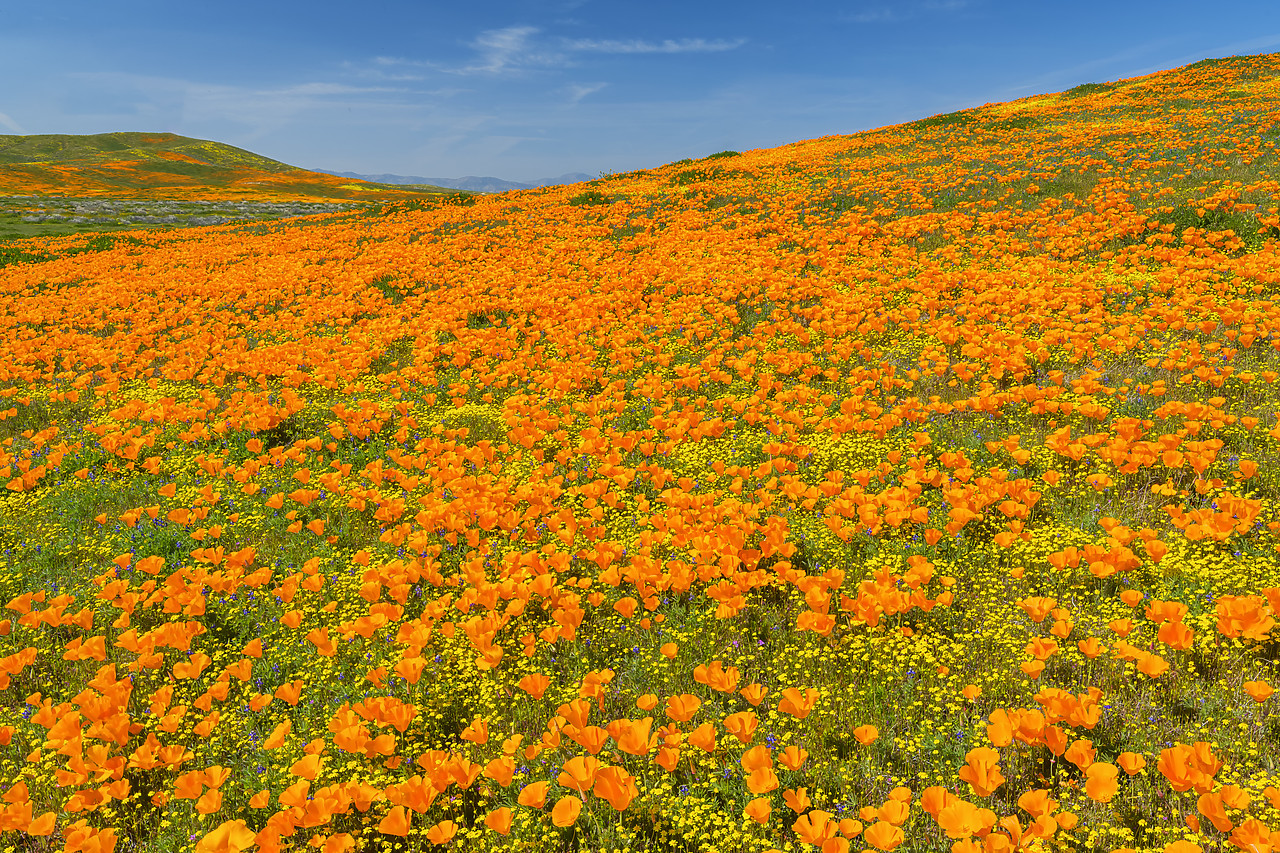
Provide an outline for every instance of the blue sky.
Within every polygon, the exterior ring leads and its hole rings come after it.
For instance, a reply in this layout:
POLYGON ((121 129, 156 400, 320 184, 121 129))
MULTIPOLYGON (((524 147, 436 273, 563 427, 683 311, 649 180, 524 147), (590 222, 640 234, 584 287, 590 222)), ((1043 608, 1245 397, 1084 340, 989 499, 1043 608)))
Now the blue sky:
POLYGON ((726 149, 745 150, 873 128, 960 108, 1143 74, 1216 56, 1280 51, 1280 5, 1273 0, 1208 4, 1203 1, 875 0, 776 3, 643 0, 368 1, 361 3, 223 0, 215 4, 147 0, 0 3, 0 133, 89 133, 126 130, 167 131, 226 142, 302 167, 443 177, 490 175, 516 180, 645 168, 726 149))

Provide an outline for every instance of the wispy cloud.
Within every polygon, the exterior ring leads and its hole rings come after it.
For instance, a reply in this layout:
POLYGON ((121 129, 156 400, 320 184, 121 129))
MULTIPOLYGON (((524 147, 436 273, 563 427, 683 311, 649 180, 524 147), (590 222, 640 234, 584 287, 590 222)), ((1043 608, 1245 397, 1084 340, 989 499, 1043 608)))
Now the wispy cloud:
POLYGON ((1070 87, 1083 82, 1099 82, 1095 79, 1099 76, 1110 79, 1139 75, 1161 69, 1157 68, 1146 69, 1142 64, 1145 59, 1174 45, 1175 41, 1167 36, 1128 45, 1122 50, 1037 74, 1016 84, 1007 86, 1005 96, 1020 97, 1028 93, 1035 93, 1070 87))
POLYGON ((24 135, 28 132, 7 114, 0 112, 0 125, 16 134, 24 135))
POLYGON ((527 26, 511 26, 482 32, 470 45, 478 53, 478 61, 460 68, 450 69, 455 73, 483 73, 494 74, 516 72, 538 67, 546 67, 565 64, 565 57, 536 42, 534 38, 540 31, 537 27, 527 26))
POLYGON ((637 39, 629 40, 604 40, 586 39, 568 40, 564 43, 568 49, 577 51, 622 54, 665 54, 722 52, 736 49, 746 43, 746 39, 725 40, 721 39, 711 40, 700 38, 688 38, 684 39, 669 39, 658 42, 651 42, 637 39))
POLYGON ((863 24, 895 22, 902 19, 902 15, 894 9, 889 7, 879 7, 844 16, 843 20, 852 23, 863 24))
POLYGON ((574 106, 584 98, 607 87, 608 84, 603 82, 591 84, 573 84, 568 87, 568 91, 570 96, 569 103, 574 106))
POLYGON ((157 121, 167 126, 201 127, 228 121, 251 139, 286 126, 303 114, 345 108, 394 107, 406 90, 390 86, 360 86, 324 81, 314 81, 279 87, 249 87, 203 82, 174 77, 149 76, 116 72, 79 72, 68 75, 82 89, 95 93, 96 109, 82 108, 80 114, 107 121, 117 116, 131 116, 135 120, 157 121))
POLYGON ((453 63, 391 56, 379 56, 363 63, 346 62, 343 69, 355 76, 389 83, 422 81, 431 73, 459 76, 518 76, 532 71, 576 66, 573 54, 619 54, 626 55, 716 53, 735 50, 746 43, 746 39, 722 39, 688 38, 653 41, 638 39, 551 39, 540 28, 526 25, 514 25, 482 32, 466 45, 475 53, 471 59, 453 63))
POLYGON ((351 95, 367 95, 373 93, 383 93, 400 91, 399 87, 375 86, 355 86, 325 82, 312 82, 276 89, 259 90, 258 94, 267 97, 317 97, 351 95))
POLYGON ((972 6, 970 0, 923 0, 923 2, 900 2, 893 4, 882 4, 869 7, 858 12, 843 15, 841 20, 849 23, 862 24, 872 24, 895 23, 915 19, 922 16, 955 13, 972 6))

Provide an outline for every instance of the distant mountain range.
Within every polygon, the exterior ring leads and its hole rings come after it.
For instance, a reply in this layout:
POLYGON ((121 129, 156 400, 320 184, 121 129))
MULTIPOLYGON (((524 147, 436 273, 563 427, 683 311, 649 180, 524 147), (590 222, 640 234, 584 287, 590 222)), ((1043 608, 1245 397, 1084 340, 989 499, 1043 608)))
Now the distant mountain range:
POLYGON ((314 171, 339 177, 351 178, 383 184, 406 185, 427 185, 483 193, 493 193, 511 190, 530 189, 548 186, 576 183, 595 179, 595 176, 582 173, 568 173, 555 178, 542 179, 528 182, 513 182, 494 177, 465 176, 458 178, 444 178, 387 174, 373 175, 318 169, 314 171))

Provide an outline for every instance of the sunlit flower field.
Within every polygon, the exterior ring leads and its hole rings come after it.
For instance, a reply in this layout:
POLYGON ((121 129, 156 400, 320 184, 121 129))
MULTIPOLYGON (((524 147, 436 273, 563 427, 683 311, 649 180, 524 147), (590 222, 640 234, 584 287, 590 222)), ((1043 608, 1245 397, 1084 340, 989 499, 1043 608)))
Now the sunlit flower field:
POLYGON ((15 851, 703 851, 1267 851, 1280 848, 1280 663, 1280 214, 1280 54, 1225 60, 771 150, 724 153, 579 185, 249 226, 142 232, 93 252, 79 236, 29 244, 44 259, 0 267, 0 851, 15 851))

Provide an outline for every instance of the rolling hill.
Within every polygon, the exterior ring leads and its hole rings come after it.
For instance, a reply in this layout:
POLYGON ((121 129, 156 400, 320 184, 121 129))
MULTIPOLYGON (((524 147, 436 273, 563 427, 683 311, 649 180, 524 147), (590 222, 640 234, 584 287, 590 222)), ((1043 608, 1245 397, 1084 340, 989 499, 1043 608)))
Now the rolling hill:
POLYGON ((369 201, 398 200, 454 191, 443 187, 381 184, 308 171, 227 144, 166 133, 120 132, 88 135, 0 135, 0 195, 51 195, 92 197, 269 201, 369 201))

